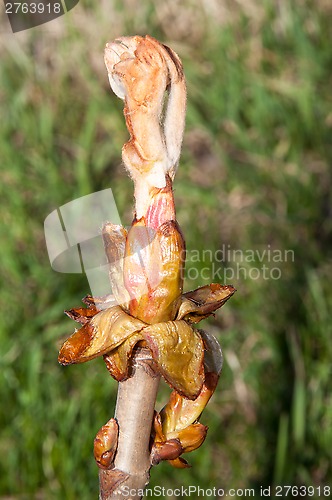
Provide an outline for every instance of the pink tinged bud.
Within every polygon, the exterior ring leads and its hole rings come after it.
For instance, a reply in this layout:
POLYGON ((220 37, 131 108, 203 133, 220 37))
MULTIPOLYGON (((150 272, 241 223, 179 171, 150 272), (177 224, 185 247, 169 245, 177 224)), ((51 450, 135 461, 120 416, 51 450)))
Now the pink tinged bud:
POLYGON ((130 297, 129 310, 131 315, 151 324, 174 319, 182 291, 185 246, 183 238, 176 221, 169 221, 162 224, 157 230, 146 226, 145 219, 133 223, 128 235, 126 245, 124 268, 124 283, 130 297))
POLYGON ((168 175, 166 178, 166 184, 165 188, 161 189, 154 189, 150 191, 151 197, 151 202, 147 209, 146 213, 144 217, 146 226, 150 227, 156 230, 164 223, 170 221, 175 221, 176 219, 174 199, 172 188, 172 181, 168 175))

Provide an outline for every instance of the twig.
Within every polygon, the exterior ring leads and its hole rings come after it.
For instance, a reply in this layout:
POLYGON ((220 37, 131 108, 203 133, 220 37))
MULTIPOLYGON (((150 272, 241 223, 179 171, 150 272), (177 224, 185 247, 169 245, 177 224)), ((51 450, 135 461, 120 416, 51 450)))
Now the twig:
POLYGON ((125 473, 128 477, 119 486, 118 490, 113 491, 114 487, 114 471, 100 470, 99 474, 100 486, 100 499, 105 500, 125 498, 121 491, 131 491, 130 499, 142 499, 142 492, 149 480, 149 471, 151 466, 149 445, 156 397, 160 378, 158 371, 149 349, 138 347, 132 359, 132 370, 130 378, 123 382, 119 382, 115 417, 119 425, 118 451, 114 463, 115 468, 125 473))
POLYGON ((186 88, 181 61, 171 49, 152 38, 135 36, 116 40, 106 46, 105 60, 112 89, 125 103, 124 112, 130 139, 122 148, 122 157, 135 185, 135 217, 128 233, 123 227, 106 222, 102 231, 113 295, 99 298, 87 297, 83 300, 88 307, 71 309, 65 313, 83 326, 63 344, 59 354, 59 362, 64 365, 85 362, 100 356, 104 357, 109 372, 119 383, 115 418, 111 418, 98 432, 94 444, 94 455, 100 471, 100 500, 107 500, 124 498, 140 499, 148 482, 150 467, 166 460, 175 467, 184 468, 190 466, 180 455, 197 449, 203 443, 208 429, 198 420, 217 385, 222 364, 222 353, 217 340, 206 332, 195 329, 193 325, 212 314, 232 296, 235 290, 231 285, 211 284, 183 294, 183 273, 185 253, 185 242, 176 219, 172 183, 178 163, 184 126, 186 88), (173 389, 169 401, 160 413, 153 412, 161 374, 173 389))

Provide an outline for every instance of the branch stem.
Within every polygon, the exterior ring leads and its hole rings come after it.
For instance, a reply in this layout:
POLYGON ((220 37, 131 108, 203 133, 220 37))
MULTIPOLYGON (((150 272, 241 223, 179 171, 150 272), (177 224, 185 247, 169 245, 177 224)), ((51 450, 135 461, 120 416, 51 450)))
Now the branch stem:
POLYGON ((118 447, 114 462, 114 467, 111 471, 99 470, 100 490, 100 500, 117 500, 125 497, 121 492, 122 487, 136 492, 136 497, 133 493, 130 497, 133 500, 142 499, 142 492, 149 480, 149 471, 151 466, 149 445, 155 404, 160 378, 151 354, 150 349, 138 347, 132 359, 131 376, 125 381, 119 383, 115 415, 119 428, 118 447), (111 473, 115 470, 119 470, 129 476, 112 492, 114 479, 111 473))

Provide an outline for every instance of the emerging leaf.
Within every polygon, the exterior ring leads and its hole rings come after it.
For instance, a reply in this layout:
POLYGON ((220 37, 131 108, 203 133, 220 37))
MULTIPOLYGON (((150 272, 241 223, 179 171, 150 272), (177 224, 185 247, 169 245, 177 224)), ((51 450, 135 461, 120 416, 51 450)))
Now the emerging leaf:
POLYGON ((222 285, 214 283, 209 285, 201 287, 195 290, 188 292, 183 295, 182 300, 176 319, 183 319, 192 323, 197 323, 211 315, 219 308, 223 306, 226 302, 236 291, 232 285, 222 285))
POLYGON ((189 400, 180 396, 176 391, 172 392, 168 404, 160 411, 163 432, 166 437, 173 433, 185 429, 193 423, 197 421, 213 393, 217 385, 218 377, 216 374, 209 373, 207 374, 202 388, 198 396, 195 400, 189 400))
POLYGON ((164 46, 150 36, 121 37, 114 42, 106 45, 105 54, 105 61, 111 86, 116 95, 125 101, 125 107, 124 111, 127 127, 130 134, 130 140, 123 146, 122 155, 124 163, 135 183, 136 213, 137 219, 145 215, 150 202, 151 188, 165 188, 167 174, 173 180, 179 159, 185 120, 186 86, 181 62, 177 55, 168 47, 164 46), (164 128, 160 126, 161 116, 163 111, 165 90, 169 93, 164 119, 164 128))
POLYGON ((200 334, 184 321, 170 321, 149 326, 142 332, 146 341, 152 352, 153 357, 157 363, 161 373, 169 384, 179 393, 190 399, 195 399, 200 392, 204 381, 204 370, 203 365, 204 347, 200 334))
POLYGON ((129 375, 130 361, 134 347, 138 342, 143 340, 143 336, 142 333, 136 333, 131 336, 124 342, 116 348, 104 356, 104 360, 107 368, 112 377, 119 382, 127 379, 129 375))
POLYGON ((133 334, 141 330, 146 325, 139 320, 128 315, 118 306, 114 306, 98 313, 92 318, 90 322, 74 333, 63 345, 59 354, 59 362, 64 365, 75 363, 82 363, 107 353, 122 343, 133 334))
POLYGON ((175 435, 180 442, 182 447, 183 453, 191 452, 200 447, 205 440, 208 428, 200 423, 192 424, 186 428, 176 432, 174 432, 174 439, 171 432, 168 436, 170 440, 175 439, 175 435))

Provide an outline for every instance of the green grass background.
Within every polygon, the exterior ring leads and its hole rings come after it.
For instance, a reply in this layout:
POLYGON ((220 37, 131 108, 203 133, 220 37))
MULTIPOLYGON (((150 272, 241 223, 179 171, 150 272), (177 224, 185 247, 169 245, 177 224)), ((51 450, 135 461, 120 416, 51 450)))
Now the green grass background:
MULTIPOLYGON (((192 484, 206 488, 257 488, 270 485, 331 485, 332 423, 331 363, 332 251, 332 168, 332 8, 329 0, 249 0, 233 2, 224 0, 82 1, 69 14, 44 26, 13 35, 2 33, 0 43, 0 92, 1 108, 0 141, 1 169, 0 202, 1 206, 0 249, 1 276, 0 373, 0 499, 89 499, 98 497, 97 469, 91 452, 95 433, 113 414, 117 384, 109 377, 101 359, 82 365, 64 368, 57 364, 57 352, 62 340, 73 331, 75 325, 62 312, 76 305, 89 290, 85 276, 55 273, 50 267, 43 234, 43 221, 50 212, 68 201, 111 186, 124 224, 129 224, 132 214, 132 184, 121 165, 121 146, 127 139, 121 103, 110 91, 103 63, 103 45, 117 36, 148 33, 173 47, 183 60, 188 86, 188 111, 182 158, 174 187, 179 218, 190 252, 223 248, 262 251, 267 248, 294 251, 294 262, 239 262, 245 269, 233 283, 239 291, 206 327, 219 337, 226 360, 217 392, 200 420, 210 428, 205 445, 187 457, 194 467, 180 472, 163 463, 152 470, 151 485, 173 487, 192 484), (281 279, 249 279, 248 272, 263 265, 280 268, 281 279)), ((213 265, 236 268, 236 262, 222 263, 206 258, 204 262, 188 262, 188 269, 204 270, 204 280, 191 271, 186 283, 186 290, 213 281, 213 265)))

